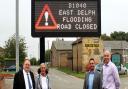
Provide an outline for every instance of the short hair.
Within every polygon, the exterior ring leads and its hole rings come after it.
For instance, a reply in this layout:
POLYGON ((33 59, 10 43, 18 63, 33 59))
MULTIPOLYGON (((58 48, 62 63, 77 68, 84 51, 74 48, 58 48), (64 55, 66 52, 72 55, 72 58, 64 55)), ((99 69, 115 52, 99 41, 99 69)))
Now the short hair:
POLYGON ((41 70, 41 65, 45 65, 46 70, 45 71, 47 75, 48 73, 48 69, 45 63, 41 63, 40 66, 40 68, 38 70, 38 74, 40 74, 41 70))
POLYGON ((94 58, 90 58, 89 62, 90 64, 90 61, 94 61, 95 62, 94 58))
POLYGON ((25 57, 24 61, 23 62, 24 65, 25 61, 29 61, 31 63, 28 57, 25 57))
POLYGON ((45 65, 45 68, 47 68, 46 64, 45 63, 41 63, 40 66, 41 68, 41 65, 45 65))

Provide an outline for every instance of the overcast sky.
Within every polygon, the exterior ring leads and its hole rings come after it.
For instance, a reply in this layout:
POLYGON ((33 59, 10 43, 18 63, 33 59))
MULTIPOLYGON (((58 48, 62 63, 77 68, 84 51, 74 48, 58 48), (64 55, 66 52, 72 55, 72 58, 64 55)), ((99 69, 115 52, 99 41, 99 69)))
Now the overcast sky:
MULTIPOLYGON (((108 35, 112 32, 116 30, 117 31, 123 31, 128 32, 128 0, 101 0, 101 25, 102 33, 106 33, 108 35)), ((20 27, 19 28, 19 32, 20 36, 25 37, 25 39, 27 44, 28 50, 27 50, 29 58, 30 57, 38 57, 38 49, 39 39, 37 38, 32 38, 31 35, 31 0, 19 0, 19 19, 19 23, 20 27)), ((1 0, 0 3, 0 38, 0 46, 4 47, 3 46, 5 45, 5 41, 7 41, 15 32, 15 1, 17 0, 1 0)), ((55 40, 55 38, 48 38, 45 43, 46 44, 46 48, 48 48, 48 41, 51 46, 52 40, 55 40)), ((64 40, 73 40, 70 38, 68 38, 64 40)))

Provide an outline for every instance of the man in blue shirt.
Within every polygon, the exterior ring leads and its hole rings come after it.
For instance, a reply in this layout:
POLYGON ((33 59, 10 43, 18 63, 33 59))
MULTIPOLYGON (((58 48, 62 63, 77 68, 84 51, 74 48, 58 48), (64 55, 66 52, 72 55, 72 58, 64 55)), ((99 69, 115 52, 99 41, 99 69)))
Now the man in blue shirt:
POLYGON ((95 68, 95 61, 92 57, 89 61, 89 67, 90 65, 89 69, 90 68, 88 73, 87 71, 87 75, 86 73, 84 83, 83 89, 102 89, 102 86, 101 75, 98 71, 94 70, 95 68))

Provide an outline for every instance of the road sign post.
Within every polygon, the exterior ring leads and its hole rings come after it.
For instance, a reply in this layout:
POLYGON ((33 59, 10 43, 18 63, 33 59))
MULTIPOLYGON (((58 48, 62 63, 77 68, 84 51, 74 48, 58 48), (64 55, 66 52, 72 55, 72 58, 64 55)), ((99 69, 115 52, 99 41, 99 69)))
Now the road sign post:
POLYGON ((16 72, 20 71, 19 70, 19 0, 16 0, 16 72))
POLYGON ((46 38, 42 37, 40 39, 40 63, 45 63, 45 47, 44 49, 45 45, 45 39, 46 38))

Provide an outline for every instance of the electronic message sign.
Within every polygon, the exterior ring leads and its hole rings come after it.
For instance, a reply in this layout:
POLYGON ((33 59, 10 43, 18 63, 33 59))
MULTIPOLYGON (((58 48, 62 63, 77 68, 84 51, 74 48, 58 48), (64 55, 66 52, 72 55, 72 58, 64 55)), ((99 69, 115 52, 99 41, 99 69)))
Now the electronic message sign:
POLYGON ((33 38, 34 37, 58 37, 56 36, 65 37, 74 37, 78 36, 80 37, 84 36, 84 37, 88 36, 92 36, 92 37, 96 36, 100 36, 101 32, 101 13, 100 0, 63 0, 32 0, 32 29, 31 29, 33 38))

